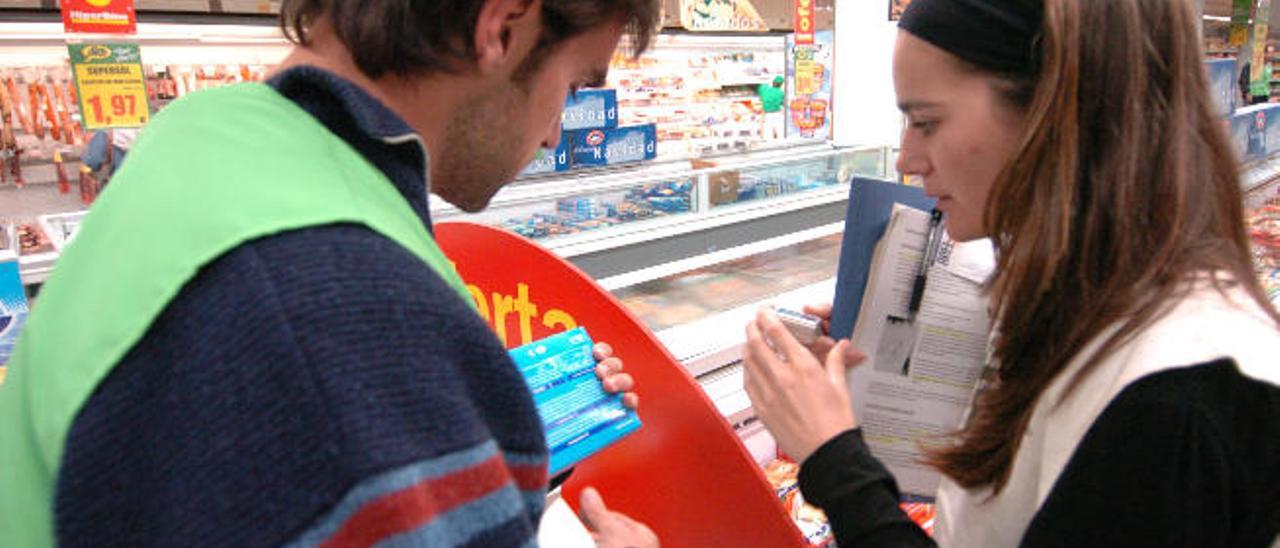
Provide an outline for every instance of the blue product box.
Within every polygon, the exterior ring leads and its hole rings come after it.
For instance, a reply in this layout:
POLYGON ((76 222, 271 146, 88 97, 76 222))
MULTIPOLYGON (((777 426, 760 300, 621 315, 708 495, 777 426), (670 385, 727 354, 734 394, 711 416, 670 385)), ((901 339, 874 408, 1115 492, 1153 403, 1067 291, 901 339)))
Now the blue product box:
POLYGON ((1269 104, 1267 109, 1264 111, 1266 116, 1264 133, 1265 133, 1261 157, 1263 159, 1272 157, 1280 153, 1280 105, 1269 104))
POLYGON ((520 175, 532 175, 546 173, 566 171, 570 169, 569 156, 569 149, 568 140, 572 137, 566 133, 562 133, 558 146, 553 150, 539 149, 535 158, 529 165, 524 168, 520 175))
POLYGON ((562 116, 562 129, 568 131, 590 129, 605 129, 618 127, 618 107, 616 90, 611 89, 602 89, 598 90, 581 90, 566 98, 562 116))
POLYGON ((1233 57, 1226 59, 1213 59, 1206 61, 1207 69, 1209 77, 1211 94, 1218 108, 1218 114, 1228 116, 1235 110, 1235 100, 1238 95, 1236 87, 1236 61, 1233 57))
POLYGON ((1248 153, 1250 130, 1254 122, 1253 117, 1249 115, 1236 113, 1230 120, 1230 128, 1231 140, 1237 153, 1237 157, 1240 161, 1244 161, 1247 157, 1248 153))
POLYGON ((7 365, 19 335, 25 322, 29 309, 23 286, 19 275, 18 262, 15 254, 0 251, 0 369, 7 365))
POLYGON ((640 428, 641 422, 637 414, 622 405, 620 395, 605 393, 594 371, 596 362, 592 353, 592 341, 584 328, 580 327, 510 350, 510 354, 533 394, 543 426, 550 455, 549 473, 554 476, 640 428))
POLYGON ((655 159, 656 155, 656 126, 652 124, 629 126, 610 129, 589 130, 574 132, 570 149, 570 165, 574 168, 587 166, 594 167, 616 165, 655 159))

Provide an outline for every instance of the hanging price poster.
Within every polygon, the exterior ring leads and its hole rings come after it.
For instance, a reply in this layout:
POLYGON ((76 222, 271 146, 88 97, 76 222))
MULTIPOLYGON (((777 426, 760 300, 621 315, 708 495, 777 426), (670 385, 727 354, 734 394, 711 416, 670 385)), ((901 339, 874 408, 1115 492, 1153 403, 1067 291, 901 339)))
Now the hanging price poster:
POLYGON ((149 118, 149 113, 144 76, 137 44, 109 43, 77 44, 68 46, 85 128, 89 130, 108 128, 139 127, 145 124, 149 118))
POLYGON ((136 16, 133 0, 60 0, 64 29, 69 33, 95 33, 132 34, 136 33, 136 16))

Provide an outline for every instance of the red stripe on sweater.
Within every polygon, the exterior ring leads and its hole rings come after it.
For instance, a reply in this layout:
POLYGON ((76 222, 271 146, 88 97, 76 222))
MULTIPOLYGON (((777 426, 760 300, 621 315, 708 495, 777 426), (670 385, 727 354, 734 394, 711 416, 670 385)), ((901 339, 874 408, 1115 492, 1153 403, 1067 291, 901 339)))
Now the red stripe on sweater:
POLYGON ((548 479, 548 475, 547 465, 544 463, 539 465, 509 465, 510 472, 513 477, 518 488, 524 491, 546 490, 548 479))
POLYGON ((326 548, 335 547, 368 546, 392 536, 416 529, 441 514, 478 499, 507 485, 512 478, 500 454, 481 463, 445 476, 429 479, 371 501, 349 518, 335 534, 321 545, 326 548))

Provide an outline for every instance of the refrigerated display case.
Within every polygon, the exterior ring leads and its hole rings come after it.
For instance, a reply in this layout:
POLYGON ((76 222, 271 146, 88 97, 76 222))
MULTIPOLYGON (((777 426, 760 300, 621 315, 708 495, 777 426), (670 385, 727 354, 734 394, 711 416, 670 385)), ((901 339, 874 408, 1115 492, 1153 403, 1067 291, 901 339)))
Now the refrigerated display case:
MULTIPOLYGON (((617 91, 621 124, 656 123, 660 151, 656 162, 525 177, 501 193, 488 220, 545 243, 601 279, 833 223, 841 218, 843 192, 832 188, 853 173, 890 177, 884 150, 841 151, 824 144, 805 144, 764 134, 755 87, 785 73, 785 33, 710 35, 664 32, 639 60, 620 53, 611 68, 609 85, 617 91)), ((193 90, 259 78, 289 51, 273 17, 252 17, 225 13, 265 13, 278 9, 278 2, 223 3, 221 14, 211 14, 206 2, 139 2, 138 35, 153 110, 193 90)), ((22 154, 16 163, 25 177, 23 187, 0 181, 0 222, 21 228, 28 244, 22 259, 25 283, 38 284, 49 276, 58 254, 39 217, 83 212, 96 189, 80 192, 81 158, 90 135, 73 134, 70 145, 18 129, 16 133, 22 154)), ((53 11, 37 11, 43 4, 16 11, 0 10, 0 42, 7 53, 0 61, 0 80, 62 88, 70 84, 66 39, 53 11)), ((437 200, 433 212, 437 219, 451 219, 459 213, 437 200)), ((74 126, 80 117, 74 100, 58 108, 74 126)), ((19 104, 28 105, 25 89, 18 89, 19 104)))
POLYGON ((509 229, 533 239, 574 263, 608 288, 616 288, 838 232, 843 228, 849 181, 854 175, 888 179, 895 175, 889 170, 891 150, 884 148, 836 148, 824 143, 762 150, 730 157, 658 162, 619 169, 544 176, 518 181, 499 192, 484 213, 466 214, 438 200, 431 207, 435 220, 465 220, 509 229))

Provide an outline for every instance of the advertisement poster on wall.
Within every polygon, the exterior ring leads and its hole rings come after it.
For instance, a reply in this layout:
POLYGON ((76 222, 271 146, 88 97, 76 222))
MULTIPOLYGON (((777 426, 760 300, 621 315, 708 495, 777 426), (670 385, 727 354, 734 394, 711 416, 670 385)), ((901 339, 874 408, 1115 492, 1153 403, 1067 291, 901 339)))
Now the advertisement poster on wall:
POLYGON ((831 129, 831 89, 834 52, 834 31, 826 30, 814 33, 814 44, 796 44, 792 37, 788 37, 787 77, 788 85, 786 112, 786 137, 821 140, 829 138, 831 129))
POLYGON ((899 20, 903 12, 912 0, 889 0, 889 21, 895 21, 899 20))

